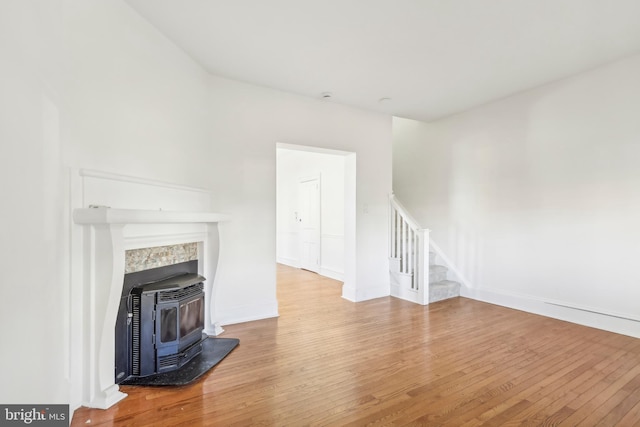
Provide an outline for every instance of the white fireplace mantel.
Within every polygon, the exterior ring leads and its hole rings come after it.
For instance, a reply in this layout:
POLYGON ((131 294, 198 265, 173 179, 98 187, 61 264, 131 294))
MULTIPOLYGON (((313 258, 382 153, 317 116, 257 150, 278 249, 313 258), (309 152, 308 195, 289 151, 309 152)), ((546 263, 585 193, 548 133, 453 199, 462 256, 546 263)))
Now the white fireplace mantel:
POLYGON ((132 209, 120 209, 102 206, 73 209, 73 221, 83 229, 82 245, 84 325, 85 330, 84 349, 84 380, 83 405, 106 409, 127 396, 119 390, 114 378, 115 356, 115 324, 123 286, 125 270, 125 250, 138 245, 146 239, 160 245, 164 242, 174 244, 176 239, 187 239, 198 242, 202 251, 201 269, 207 279, 205 283, 205 332, 214 335, 221 330, 215 321, 212 302, 214 276, 217 268, 219 245, 218 222, 231 220, 229 215, 219 213, 132 209), (141 228, 146 235, 142 236, 136 227, 141 228), (189 233, 183 233, 184 226, 189 229, 189 233))
POLYGON ((74 208, 73 217, 76 224, 98 225, 113 224, 166 224, 189 223, 214 223, 230 220, 230 216, 226 214, 206 212, 192 212, 153 210, 127 209, 117 209, 106 207, 74 208))

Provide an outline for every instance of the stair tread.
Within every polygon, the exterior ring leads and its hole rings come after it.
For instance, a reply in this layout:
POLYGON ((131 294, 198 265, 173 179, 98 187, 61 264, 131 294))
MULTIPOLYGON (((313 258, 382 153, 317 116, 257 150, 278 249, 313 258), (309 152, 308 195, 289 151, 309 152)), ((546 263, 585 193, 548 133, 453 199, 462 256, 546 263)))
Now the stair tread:
POLYGON ((442 281, 431 283, 430 282, 430 286, 451 286, 460 285, 460 283, 456 281, 448 280, 442 280, 442 281))
POLYGON ((455 281, 449 280, 444 280, 437 282, 429 284, 429 300, 431 303, 441 301, 446 299, 458 297, 460 294, 460 283, 455 281))
POLYGON ((438 282, 430 283, 429 286, 430 291, 434 292, 443 291, 452 291, 458 294, 461 287, 461 285, 459 282, 448 280, 443 280, 438 282))

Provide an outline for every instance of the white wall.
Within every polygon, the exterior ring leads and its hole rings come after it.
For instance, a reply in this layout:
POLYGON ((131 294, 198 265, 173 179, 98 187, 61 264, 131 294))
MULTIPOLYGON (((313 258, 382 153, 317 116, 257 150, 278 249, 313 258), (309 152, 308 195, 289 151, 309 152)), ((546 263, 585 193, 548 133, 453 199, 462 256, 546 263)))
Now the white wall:
POLYGON ((68 366, 65 359, 69 354, 64 345, 67 340, 68 295, 65 288, 66 272, 63 241, 65 228, 61 176, 61 149, 58 129, 59 123, 57 64, 52 59, 58 52, 55 44, 60 34, 55 26, 57 9, 51 1, 27 2, 17 0, 0 2, 0 151, 0 184, 1 212, 0 243, 2 308, 0 312, 0 323, 3 327, 0 351, 0 374, 2 381, 0 400, 3 404, 20 403, 64 403, 69 401, 68 366))
MULTIPOLYGON (((210 176, 208 159, 213 151, 208 124, 209 101, 208 88, 208 75, 184 53, 178 49, 122 1, 88 2, 77 0, 63 0, 61 21, 63 38, 60 43, 62 76, 61 135, 63 143, 63 162, 66 169, 84 168, 204 188, 208 186, 210 176)), ((72 265, 70 285, 70 373, 73 386, 70 401, 74 407, 82 401, 81 386, 84 377, 82 354, 87 342, 85 327, 81 313, 85 291, 82 270, 77 268, 82 242, 77 240, 79 226, 74 225, 72 244, 63 241, 71 250, 67 261, 72 265)), ((139 208, 143 206, 127 205, 119 208, 139 208)))
POLYGON ((100 170, 193 186, 202 187, 209 183, 211 175, 208 158, 214 154, 209 127, 209 75, 122 1, 96 2, 65 0, 64 32, 65 112, 69 120, 64 122, 65 160, 69 166, 100 170))
POLYGON ((430 124, 394 119, 394 153, 393 168, 394 192, 424 227, 432 229, 432 238, 464 274, 469 286, 464 292, 470 296, 640 337, 640 280, 636 260, 640 247, 640 167, 640 122, 637 115, 640 110, 640 55, 430 124), (583 309, 636 320, 592 314, 583 309), (561 308, 552 304, 569 305, 575 309, 561 308))
POLYGON ((228 323, 276 315, 275 280, 275 142, 294 143, 299 142, 357 153, 357 212, 348 226, 355 230, 356 240, 348 249, 353 267, 345 266, 345 298, 360 300, 389 294, 386 261, 387 194, 391 189, 391 117, 371 113, 210 76, 122 1, 88 2, 80 0, 5 1, 0 4, 0 34, 2 70, 0 106, 4 223, 0 245, 3 261, 3 299, 36 295, 29 308, 13 303, 1 311, 3 325, 22 323, 22 328, 6 331, 2 338, 12 342, 11 352, 2 346, 2 403, 79 403, 82 366, 83 327, 76 314, 83 297, 82 282, 70 268, 71 257, 68 168, 87 168, 204 188, 213 192, 212 209, 233 215, 233 222, 220 226, 221 254, 216 282, 219 320, 228 323), (22 348, 17 358, 15 348, 22 348))
POLYGON ((300 267, 299 223, 296 221, 295 212, 299 212, 298 199, 299 183, 301 178, 316 176, 320 178, 321 183, 320 187, 321 233, 320 274, 339 280, 344 280, 344 250, 345 238, 344 234, 345 200, 345 158, 343 154, 330 154, 307 151, 300 149, 277 148, 277 204, 276 208, 277 222, 276 254, 278 262, 295 267, 300 267))
MULTIPOLYGON (((275 290, 276 143, 299 144, 301 140, 308 146, 352 152, 357 156, 356 181, 357 190, 355 232, 356 253, 347 259, 354 267, 345 266, 344 297, 356 301, 388 295, 389 291, 388 269, 386 265, 387 243, 387 194, 391 189, 391 117, 241 83, 212 76, 210 80, 211 107, 210 126, 216 151, 210 160, 211 188, 215 196, 213 210, 231 213, 234 221, 220 226, 221 256, 217 280, 220 280, 217 311, 223 324, 273 315, 276 309, 275 290)), ((345 235, 350 233, 345 223, 345 235)))

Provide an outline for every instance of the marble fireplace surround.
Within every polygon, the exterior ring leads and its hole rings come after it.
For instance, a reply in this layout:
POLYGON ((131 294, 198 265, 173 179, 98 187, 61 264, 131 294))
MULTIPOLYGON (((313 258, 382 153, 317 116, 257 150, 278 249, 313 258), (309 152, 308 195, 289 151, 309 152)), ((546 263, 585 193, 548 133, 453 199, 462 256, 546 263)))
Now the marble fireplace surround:
MULTIPOLYGON (((218 222, 231 220, 228 215, 214 212, 165 210, 161 209, 126 209, 103 206, 92 206, 72 208, 73 221, 81 230, 79 239, 83 290, 82 305, 83 344, 82 349, 82 404, 89 407, 106 409, 127 396, 119 390, 114 378, 115 356, 115 326, 125 273, 125 254, 126 250, 187 243, 198 243, 198 272, 205 277, 205 332, 210 335, 218 335, 222 330, 216 322, 212 297, 215 293, 213 286, 220 251, 218 222)), ((123 186, 134 192, 150 188, 156 202, 158 190, 169 198, 163 204, 171 207, 171 196, 176 192, 201 192, 195 196, 200 200, 209 198, 208 193, 200 190, 152 181, 81 170, 79 174, 84 181, 100 180, 100 189, 106 184, 116 188, 115 194, 121 191, 123 186)), ((202 208, 199 203, 186 203, 186 207, 202 208)), ((107 193, 103 196, 105 200, 114 198, 107 193)))

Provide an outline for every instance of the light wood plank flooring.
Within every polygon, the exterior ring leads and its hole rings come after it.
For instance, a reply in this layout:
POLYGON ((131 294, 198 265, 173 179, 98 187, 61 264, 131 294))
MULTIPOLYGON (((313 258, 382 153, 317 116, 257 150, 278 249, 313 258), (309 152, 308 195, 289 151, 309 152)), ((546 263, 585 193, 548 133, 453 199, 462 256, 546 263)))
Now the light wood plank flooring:
POLYGON ((314 274, 280 265, 277 270, 280 318, 227 326, 223 337, 239 337, 241 345, 201 380, 189 386, 173 388, 121 387, 130 396, 107 411, 81 408, 74 414, 72 426, 184 426, 315 425, 346 426, 382 425, 475 426, 559 425, 564 426, 640 426, 640 340, 462 298, 447 300, 424 307, 388 297, 355 304, 341 298, 341 283, 314 274))

